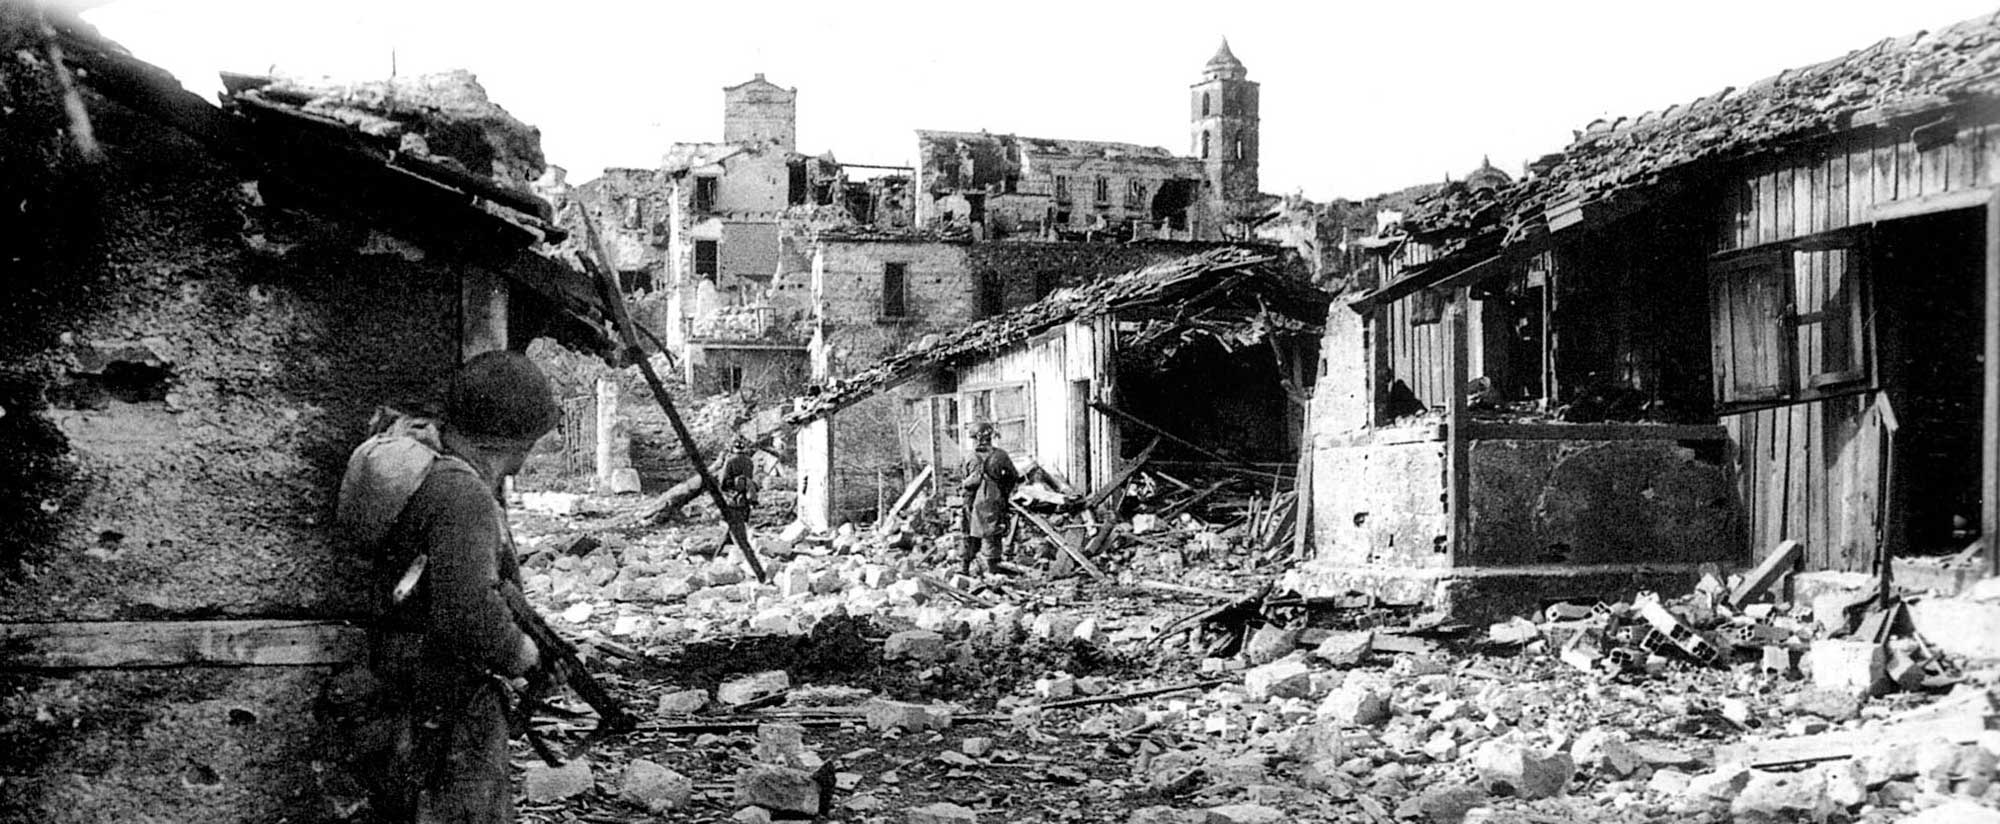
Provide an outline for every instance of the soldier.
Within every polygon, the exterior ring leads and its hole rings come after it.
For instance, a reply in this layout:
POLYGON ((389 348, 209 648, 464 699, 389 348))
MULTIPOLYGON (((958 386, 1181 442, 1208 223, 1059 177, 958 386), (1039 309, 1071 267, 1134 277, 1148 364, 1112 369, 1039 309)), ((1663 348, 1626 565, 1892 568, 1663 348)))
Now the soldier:
POLYGON ((1003 572, 1000 544, 1008 530, 1008 501, 1022 479, 1008 453, 992 444, 997 433, 991 423, 981 423, 972 431, 976 450, 966 461, 960 486, 967 494, 964 508, 965 544, 962 570, 969 574, 974 559, 983 549, 989 572, 1003 572))
POLYGON ((518 626, 500 588, 519 586, 518 565, 500 501, 503 479, 519 471, 535 441, 554 426, 558 415, 546 377, 523 354, 486 352, 467 360, 449 382, 440 442, 443 448, 386 534, 385 545, 396 562, 408 561, 389 610, 378 661, 392 686, 398 731, 391 767, 393 785, 385 806, 389 819, 404 821, 502 824, 515 819, 508 773, 508 682, 540 664, 538 647, 518 626))
POLYGON ((746 523, 757 500, 758 486, 755 477, 755 443, 749 438, 738 435, 732 445, 732 455, 725 463, 717 481, 722 493, 723 500, 729 511, 724 513, 727 520, 746 523))

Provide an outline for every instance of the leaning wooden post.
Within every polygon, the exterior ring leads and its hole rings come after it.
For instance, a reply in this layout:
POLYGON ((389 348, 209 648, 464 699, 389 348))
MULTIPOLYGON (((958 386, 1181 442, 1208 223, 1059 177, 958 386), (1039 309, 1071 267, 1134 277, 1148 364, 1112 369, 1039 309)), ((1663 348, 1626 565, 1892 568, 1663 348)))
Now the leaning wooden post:
MULTIPOLYGON (((622 344, 624 357, 637 365, 656 400, 663 410, 710 497, 725 520, 730 539, 736 542, 752 571, 760 583, 768 582, 768 577, 748 537, 746 525, 739 520, 724 500, 719 484, 646 354, 641 347, 621 291, 613 275, 587 255, 579 255, 578 259, 592 276, 622 344)), ((596 249, 597 235, 594 225, 586 218, 584 222, 591 246, 596 249)))

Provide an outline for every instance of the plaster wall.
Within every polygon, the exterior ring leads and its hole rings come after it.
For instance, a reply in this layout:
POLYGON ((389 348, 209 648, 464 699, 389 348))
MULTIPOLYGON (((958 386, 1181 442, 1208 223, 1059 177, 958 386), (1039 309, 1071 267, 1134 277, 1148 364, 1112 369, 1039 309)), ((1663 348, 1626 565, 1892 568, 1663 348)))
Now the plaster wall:
POLYGON ((1718 459, 1671 440, 1475 440, 1468 448, 1471 469, 1468 538, 1460 550, 1459 566, 1579 565, 1668 562, 1742 562, 1742 521, 1729 468, 1718 459))

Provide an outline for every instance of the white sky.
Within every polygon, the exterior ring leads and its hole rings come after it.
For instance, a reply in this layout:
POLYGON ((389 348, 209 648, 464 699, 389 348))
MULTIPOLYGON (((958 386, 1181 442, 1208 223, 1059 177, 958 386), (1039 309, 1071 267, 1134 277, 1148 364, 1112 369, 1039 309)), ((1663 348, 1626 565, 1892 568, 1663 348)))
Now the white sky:
POLYGON ((401 74, 470 68, 499 105, 542 130, 546 155, 580 183, 608 166, 656 167, 668 142, 720 139, 721 89, 762 72, 777 84, 799 88, 799 150, 859 163, 908 164, 914 155, 913 128, 988 130, 1037 136, 1125 141, 1189 152, 1187 90, 1223 35, 1262 87, 1263 190, 1353 199, 1467 172, 1486 154, 1512 174, 1528 159, 1563 148, 1573 130, 1600 116, 1636 115, 1901 35, 1996 11, 1996 0, 1685 0, 1670 4, 1594 0, 1311 2, 1233 2, 1038 0, 979 3, 771 0, 752 3, 472 0, 117 0, 85 14, 107 34, 204 94, 219 92, 216 70, 370 79, 389 75, 392 51, 401 74))

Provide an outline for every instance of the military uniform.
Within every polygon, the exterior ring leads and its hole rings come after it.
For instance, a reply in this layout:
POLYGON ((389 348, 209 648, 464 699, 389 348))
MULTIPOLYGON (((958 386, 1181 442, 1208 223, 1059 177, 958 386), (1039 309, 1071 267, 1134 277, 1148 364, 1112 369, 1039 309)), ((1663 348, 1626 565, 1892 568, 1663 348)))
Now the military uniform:
POLYGON ((964 520, 966 543, 963 565, 968 569, 983 547, 989 568, 997 569, 1001 559, 1000 543, 1006 535, 1009 522, 1008 501, 1022 478, 1007 452, 990 444, 990 436, 981 436, 979 446, 964 464, 961 488, 967 494, 964 520))

